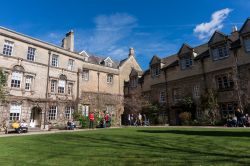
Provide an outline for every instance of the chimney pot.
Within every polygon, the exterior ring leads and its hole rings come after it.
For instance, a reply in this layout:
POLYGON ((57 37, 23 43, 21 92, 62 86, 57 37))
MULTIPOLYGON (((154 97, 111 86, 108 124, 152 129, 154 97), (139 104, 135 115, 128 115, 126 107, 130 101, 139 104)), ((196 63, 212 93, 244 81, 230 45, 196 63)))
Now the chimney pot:
POLYGON ((135 51, 134 48, 131 47, 129 50, 129 56, 134 56, 135 55, 135 51))

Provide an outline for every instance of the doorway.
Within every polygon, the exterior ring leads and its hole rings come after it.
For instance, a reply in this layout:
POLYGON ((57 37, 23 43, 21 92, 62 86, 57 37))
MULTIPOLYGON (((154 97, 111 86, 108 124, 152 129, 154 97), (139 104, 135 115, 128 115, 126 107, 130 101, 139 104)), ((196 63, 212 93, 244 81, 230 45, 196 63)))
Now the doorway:
POLYGON ((30 127, 34 128, 37 127, 41 127, 41 125, 42 111, 40 107, 33 107, 31 111, 30 120, 30 127))

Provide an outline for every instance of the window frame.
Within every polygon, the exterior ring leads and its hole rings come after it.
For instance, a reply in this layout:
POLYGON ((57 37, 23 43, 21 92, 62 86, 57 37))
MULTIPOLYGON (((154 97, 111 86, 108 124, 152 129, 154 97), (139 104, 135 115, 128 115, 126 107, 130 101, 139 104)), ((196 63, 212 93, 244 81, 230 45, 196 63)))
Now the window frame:
POLYGON ((28 47, 27 56, 27 60, 30 61, 34 62, 35 60, 36 49, 32 47, 28 47), (31 59, 31 57, 32 57, 32 58, 31 59))
POLYGON ((22 111, 22 105, 17 103, 11 103, 10 107, 9 120, 11 121, 16 120, 20 120, 21 115, 22 111), (19 109, 16 108, 19 107, 19 109))
POLYGON ((64 115, 67 120, 68 118, 68 120, 73 118, 72 115, 74 111, 74 107, 72 106, 66 106, 65 108, 64 115))
POLYGON ((12 72, 11 83, 11 88, 15 88, 20 89, 22 87, 23 73, 24 72, 14 71, 12 72), (12 78, 15 77, 17 78, 12 78), (20 76, 17 76, 18 75, 20 76))
POLYGON ((226 43, 215 47, 211 49, 212 55, 213 60, 216 61, 228 58, 230 54, 229 49, 227 44, 226 43))
POLYGON ((31 76, 26 76, 25 79, 25 90, 27 91, 31 91, 32 87, 32 85, 33 77, 31 76))
POLYGON ((59 56, 55 54, 53 54, 51 58, 51 66, 55 67, 59 67, 59 56))
POLYGON ((6 56, 12 56, 13 54, 14 46, 14 42, 7 40, 4 41, 4 42, 2 54, 6 56))
POLYGON ((113 84, 113 81, 114 77, 113 79, 114 75, 112 74, 107 74, 107 83, 109 84, 113 84))
POLYGON ((234 87, 234 82, 232 77, 231 74, 220 74, 222 75, 217 75, 215 76, 217 87, 217 88, 219 91, 228 90, 232 90, 234 87))
POLYGON ((68 70, 73 71, 74 69, 75 60, 73 59, 69 59, 68 62, 68 70))
POLYGON ((56 120, 57 118, 57 113, 58 109, 57 106, 50 106, 49 109, 48 113, 48 117, 49 121, 52 120, 56 120))
POLYGON ((66 80, 59 80, 58 83, 57 90, 58 94, 64 94, 66 89, 66 80), (61 84, 64 84, 64 86, 61 86, 61 84))
POLYGON ((53 79, 53 80, 50 81, 50 92, 52 93, 56 93, 57 91, 57 83, 58 81, 53 79), (52 89, 53 89, 53 90, 52 91, 52 89))
POLYGON ((86 69, 82 70, 82 79, 86 81, 90 80, 89 79, 89 70, 84 70, 86 69))
POLYGON ((160 91, 159 100, 160 103, 162 103, 166 102, 166 91, 160 91))

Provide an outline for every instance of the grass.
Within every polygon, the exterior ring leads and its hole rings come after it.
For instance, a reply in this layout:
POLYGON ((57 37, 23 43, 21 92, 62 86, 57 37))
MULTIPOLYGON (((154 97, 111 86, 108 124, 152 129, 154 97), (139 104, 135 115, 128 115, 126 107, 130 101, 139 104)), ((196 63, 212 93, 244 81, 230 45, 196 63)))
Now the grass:
POLYGON ((195 128, 123 128, 121 129, 107 129, 90 131, 61 133, 42 135, 35 135, 15 137, 6 137, 0 138, 0 166, 11 165, 18 165, 22 166, 27 165, 73 165, 106 165, 110 166, 127 165, 207 165, 249 165, 250 161, 250 129, 231 128, 219 129, 195 128))

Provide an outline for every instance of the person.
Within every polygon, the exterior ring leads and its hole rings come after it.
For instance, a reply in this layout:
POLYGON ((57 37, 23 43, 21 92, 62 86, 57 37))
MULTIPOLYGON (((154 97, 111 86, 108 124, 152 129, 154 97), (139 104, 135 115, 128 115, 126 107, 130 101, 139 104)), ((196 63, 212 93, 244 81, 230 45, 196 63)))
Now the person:
POLYGON ((142 116, 139 112, 138 118, 139 120, 139 124, 142 125, 142 116))
POLYGON ((21 130, 20 125, 18 121, 14 120, 12 124, 12 128, 16 130, 15 131, 18 133, 21 133, 21 130))
POLYGON ((92 111, 89 116, 89 130, 90 128, 94 129, 94 113, 92 111))
POLYGON ((237 126, 244 126, 243 117, 243 115, 240 109, 238 108, 235 113, 235 115, 237 118, 237 126))
POLYGON ((106 127, 110 127, 110 116, 108 112, 105 116, 105 119, 106 127))
POLYGON ((28 132, 28 125, 25 120, 21 120, 23 121, 20 123, 20 128, 22 132, 28 132))
POLYGON ((128 122, 131 127, 131 121, 130 114, 128 114, 128 122))

